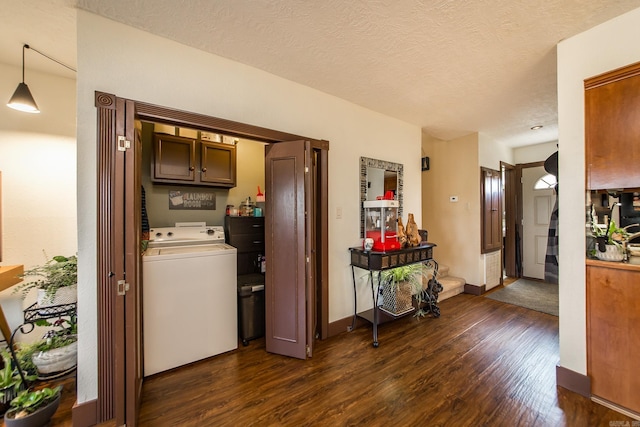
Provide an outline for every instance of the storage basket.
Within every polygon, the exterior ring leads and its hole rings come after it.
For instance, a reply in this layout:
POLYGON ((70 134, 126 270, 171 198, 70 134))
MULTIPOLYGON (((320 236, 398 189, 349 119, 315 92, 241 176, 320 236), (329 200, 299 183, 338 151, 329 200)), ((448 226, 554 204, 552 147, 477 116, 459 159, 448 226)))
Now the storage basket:
POLYGON ((413 310, 412 299, 412 287, 410 283, 404 282, 395 283, 392 281, 383 284, 383 290, 382 294, 383 302, 381 309, 393 315, 399 315, 413 310))

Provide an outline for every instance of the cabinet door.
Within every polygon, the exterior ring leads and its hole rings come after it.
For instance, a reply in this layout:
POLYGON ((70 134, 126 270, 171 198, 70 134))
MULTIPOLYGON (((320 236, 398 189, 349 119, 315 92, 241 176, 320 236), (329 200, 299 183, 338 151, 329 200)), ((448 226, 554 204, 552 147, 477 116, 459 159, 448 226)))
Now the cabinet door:
POLYGON ((634 411, 640 412, 640 401, 637 394, 640 389, 640 359, 637 352, 640 347, 640 312, 638 308, 640 304, 640 271, 629 271, 618 269, 587 266, 587 288, 588 374, 591 379, 591 393, 597 396, 634 411))
POLYGON ((640 186, 640 169, 637 164, 640 157, 640 63, 585 81, 585 148, 587 189, 635 188, 640 186))
POLYGON ((164 180, 193 182, 195 179, 195 168, 196 140, 176 136, 155 134, 154 139, 154 146, 153 179, 160 181, 164 180))
POLYGON ((201 144, 201 168, 200 181, 204 183, 216 184, 220 186, 233 187, 236 185, 236 149, 235 145, 224 144, 202 141, 201 144))

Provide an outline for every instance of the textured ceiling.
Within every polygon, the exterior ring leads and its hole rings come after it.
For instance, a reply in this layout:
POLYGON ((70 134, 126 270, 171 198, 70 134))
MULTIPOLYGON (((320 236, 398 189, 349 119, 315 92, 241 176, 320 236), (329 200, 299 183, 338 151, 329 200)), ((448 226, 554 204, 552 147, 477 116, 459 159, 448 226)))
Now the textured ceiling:
MULTIPOLYGON (((68 5, 76 3, 80 8, 170 39, 247 64, 422 127, 425 132, 442 139, 450 139, 478 131, 511 147, 557 140, 556 43, 639 6, 640 0, 467 0, 327 0, 323 1, 287 0, 48 0, 0 0, 11 5, 10 12, 57 9, 48 16, 47 25, 24 34, 24 40, 42 32, 42 47, 72 62, 72 48, 65 45, 75 41, 74 10, 68 5), (544 124, 543 130, 531 131, 530 126, 544 124)), ((3 62, 19 62, 19 48, 12 47, 13 61, 5 60, 6 30, 3 26, 0 48, 3 62)), ((20 20, 31 20, 25 16, 18 16, 11 24, 21 28, 20 20)))

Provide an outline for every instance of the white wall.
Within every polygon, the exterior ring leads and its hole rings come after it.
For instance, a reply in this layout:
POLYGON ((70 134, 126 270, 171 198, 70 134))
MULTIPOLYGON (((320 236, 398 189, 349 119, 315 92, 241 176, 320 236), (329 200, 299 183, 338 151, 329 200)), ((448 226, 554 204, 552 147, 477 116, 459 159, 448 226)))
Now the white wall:
POLYGON ((559 118, 559 181, 562 187, 559 193, 559 246, 560 350, 560 365, 583 375, 587 372, 586 355, 585 239, 584 232, 585 210, 584 129, 584 79, 633 63, 640 61, 640 44, 632 41, 640 40, 640 8, 632 11, 559 43, 558 48, 558 96, 559 118))
POLYGON ((450 267, 450 275, 464 278, 468 284, 479 285, 484 284, 484 258, 481 254, 480 213, 480 168, 478 164, 478 135, 474 133, 451 141, 443 141, 423 134, 422 149, 424 155, 430 157, 430 170, 422 173, 424 226, 429 233, 428 240, 438 245, 434 250, 434 258, 440 263, 450 267), (450 202, 450 196, 458 196, 458 202, 450 202))
POLYGON ((537 162, 546 160, 549 156, 558 150, 557 141, 553 141, 545 143, 522 147, 513 148, 513 164, 520 164, 537 162))
POLYGON ((513 165, 513 150, 505 145, 490 138, 486 135, 479 133, 478 136, 478 156, 479 166, 489 168, 495 170, 500 170, 500 162, 502 161, 513 165))
MULTIPOLYGON (((27 70, 27 82, 41 110, 41 114, 30 114, 13 110, 0 104, 0 170, 2 174, 3 260, 0 265, 22 264, 27 268, 46 262, 44 250, 49 258, 56 255, 71 255, 77 252, 76 218, 75 91, 75 81, 27 70)), ((22 309, 35 301, 35 295, 30 295, 24 302, 9 289, 0 294, 0 299, 10 327, 17 327, 23 320, 22 309)), ((0 64, 0 99, 3 103, 8 101, 21 79, 21 68, 0 64)), ((19 341, 24 337, 18 335, 19 341)))
POLYGON ((82 215, 78 217, 79 248, 79 281, 84 285, 79 292, 79 322, 80 338, 78 376, 78 403, 96 398, 97 393, 96 340, 96 288, 88 286, 95 278, 96 219, 96 112, 94 106, 94 91, 105 91, 122 97, 209 115, 329 141, 329 320, 333 321, 353 315, 353 300, 348 247, 361 244, 359 233, 359 156, 365 156, 404 164, 404 212, 414 212, 417 222, 421 223, 420 164, 420 129, 337 98, 250 67, 161 38, 78 10, 78 208, 82 215), (336 209, 342 209, 342 219, 336 219, 336 209))

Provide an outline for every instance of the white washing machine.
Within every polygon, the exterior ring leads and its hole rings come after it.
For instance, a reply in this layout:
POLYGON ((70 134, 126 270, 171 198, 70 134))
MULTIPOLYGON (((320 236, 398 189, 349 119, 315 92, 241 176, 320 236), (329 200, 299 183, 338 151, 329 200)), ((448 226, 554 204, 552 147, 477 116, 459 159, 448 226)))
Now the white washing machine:
POLYGON ((151 240, 143 258, 143 317, 144 375, 147 376, 226 352, 237 348, 237 249, 224 243, 224 231, 222 226, 209 226, 199 223, 194 225, 150 229, 151 240))

